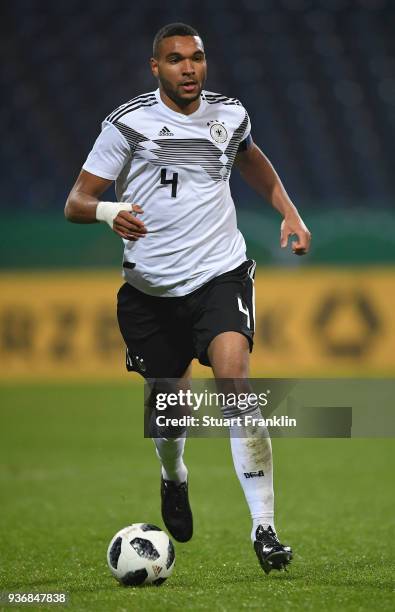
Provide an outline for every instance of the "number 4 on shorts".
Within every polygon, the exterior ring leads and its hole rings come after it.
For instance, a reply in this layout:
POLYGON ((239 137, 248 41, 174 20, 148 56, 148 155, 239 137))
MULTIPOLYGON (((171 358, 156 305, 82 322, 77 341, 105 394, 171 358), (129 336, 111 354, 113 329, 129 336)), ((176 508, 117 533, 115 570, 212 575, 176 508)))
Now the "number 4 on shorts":
POLYGON ((248 308, 243 302, 240 296, 237 297, 239 311, 245 314, 247 318, 247 326, 250 330, 250 314, 248 308))

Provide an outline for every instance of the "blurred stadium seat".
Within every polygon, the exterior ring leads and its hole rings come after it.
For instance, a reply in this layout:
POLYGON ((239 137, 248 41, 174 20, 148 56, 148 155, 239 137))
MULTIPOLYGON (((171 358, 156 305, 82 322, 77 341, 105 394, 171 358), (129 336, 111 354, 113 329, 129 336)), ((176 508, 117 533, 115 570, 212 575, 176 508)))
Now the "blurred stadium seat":
MULTIPOLYGON (((4 60, 0 70, 1 85, 8 103, 3 111, 1 165, 1 207, 49 211, 61 206, 76 173, 80 168, 104 117, 112 108, 138 94, 156 88, 147 63, 154 33, 162 24, 174 20, 185 20, 199 28, 206 42, 209 60, 209 88, 240 97, 252 116, 254 136, 278 167, 295 199, 306 206, 320 208, 323 202, 346 201, 348 206, 359 205, 361 199, 379 201, 381 206, 391 206, 395 185, 395 175, 392 171, 392 154, 395 117, 395 39, 393 35, 395 3, 383 0, 304 0, 260 1, 256 0, 183 3, 177 0, 169 6, 150 0, 144 3, 132 3, 120 0, 107 1, 31 2, 17 0, 3 5, 1 48, 4 60)), ((257 198, 237 180, 234 189, 243 205, 253 205, 257 198)))

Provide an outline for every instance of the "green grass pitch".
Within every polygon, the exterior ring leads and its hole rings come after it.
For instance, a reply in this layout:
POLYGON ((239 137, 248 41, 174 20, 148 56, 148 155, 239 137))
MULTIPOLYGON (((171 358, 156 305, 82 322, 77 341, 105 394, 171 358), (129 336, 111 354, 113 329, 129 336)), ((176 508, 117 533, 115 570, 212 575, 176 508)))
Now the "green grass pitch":
MULTIPOLYGON (((162 586, 135 589, 118 586, 106 566, 106 548, 115 531, 133 522, 150 522, 163 527, 159 506, 159 465, 152 442, 142 437, 142 387, 135 384, 91 384, 5 385, 1 387, 0 464, 1 490, 1 535, 0 590, 40 592, 68 591, 70 602, 66 610, 84 611, 265 610, 327 611, 394 610, 391 564, 394 556, 394 533, 393 440, 274 440, 276 507, 276 524, 281 540, 294 546, 295 556, 288 573, 262 574, 249 540, 250 524, 247 507, 232 465, 227 439, 189 439, 185 456, 190 473, 190 492, 195 521, 195 536, 188 544, 176 544, 176 566, 172 577, 162 586)), ((16 609, 61 609, 25 606, 16 609)))

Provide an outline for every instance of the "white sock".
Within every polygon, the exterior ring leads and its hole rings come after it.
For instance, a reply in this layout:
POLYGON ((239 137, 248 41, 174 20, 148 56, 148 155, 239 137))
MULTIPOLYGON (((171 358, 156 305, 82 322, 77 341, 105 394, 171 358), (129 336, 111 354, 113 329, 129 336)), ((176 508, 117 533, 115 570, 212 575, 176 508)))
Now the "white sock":
POLYGON ((170 480, 179 484, 186 481, 188 472, 183 460, 183 455, 186 437, 183 436, 179 438, 172 438, 168 439, 164 438, 152 438, 156 448, 156 452, 162 466, 162 475, 165 480, 170 480))
MULTIPOLYGON (((256 528, 261 524, 265 529, 270 525, 275 532, 274 519, 273 463, 271 442, 267 428, 259 426, 247 425, 240 426, 236 425, 230 427, 230 434, 231 448, 234 466, 248 504, 253 522, 251 536, 251 540, 254 541, 256 528)), ((240 416, 240 411, 233 406, 224 408, 223 412, 225 417, 240 416)), ((263 418, 258 407, 241 412, 255 419, 263 418)))

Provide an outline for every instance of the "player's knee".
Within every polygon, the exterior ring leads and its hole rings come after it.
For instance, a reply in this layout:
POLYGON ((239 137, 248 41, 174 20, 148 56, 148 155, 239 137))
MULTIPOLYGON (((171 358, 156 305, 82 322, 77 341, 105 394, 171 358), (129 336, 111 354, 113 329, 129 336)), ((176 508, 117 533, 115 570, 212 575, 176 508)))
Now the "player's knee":
POLYGON ((249 352, 242 350, 232 350, 228 347, 222 351, 217 349, 209 352, 210 361, 214 374, 216 378, 238 378, 240 379, 248 377, 249 363, 249 352))
POLYGON ((175 381, 167 379, 162 379, 151 384, 151 389, 145 403, 146 415, 146 423, 148 419, 150 436, 153 438, 157 437, 166 438, 177 438, 183 436, 186 431, 186 427, 183 423, 182 417, 188 416, 189 412, 187 407, 179 404, 173 405, 173 400, 170 405, 168 401, 170 397, 174 399, 181 388, 175 381))
POLYGON ((215 354, 212 354, 211 363, 215 377, 215 378, 242 379, 248 378, 249 374, 249 354, 243 351, 225 354, 221 354, 218 350, 215 354))
POLYGON ((249 374, 248 369, 248 364, 236 362, 232 364, 224 364, 216 367, 215 372, 215 378, 232 379, 247 379, 249 374))

